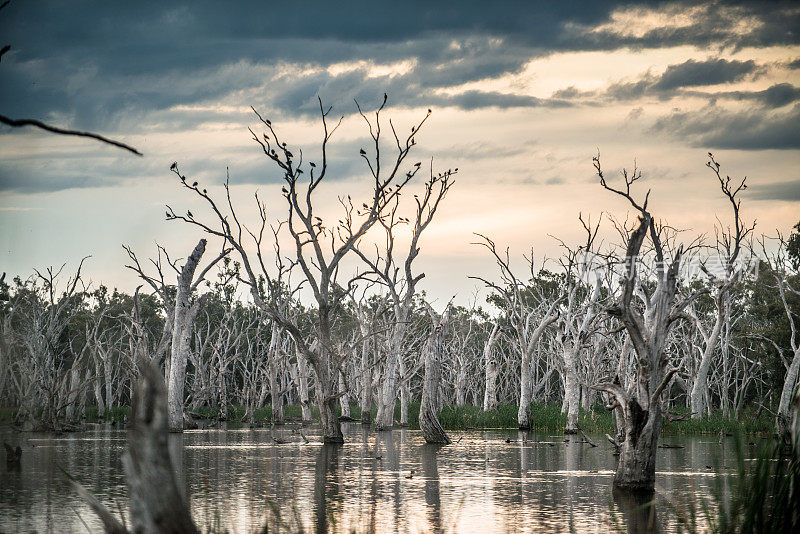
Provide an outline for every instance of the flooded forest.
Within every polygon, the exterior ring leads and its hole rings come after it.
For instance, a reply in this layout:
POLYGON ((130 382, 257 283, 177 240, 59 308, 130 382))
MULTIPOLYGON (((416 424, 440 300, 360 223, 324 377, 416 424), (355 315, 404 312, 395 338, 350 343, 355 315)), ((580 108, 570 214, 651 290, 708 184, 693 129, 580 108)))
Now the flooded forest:
POLYGON ((226 180, 222 188, 200 183, 177 162, 163 172, 201 210, 167 205, 164 224, 189 227, 196 237, 179 249, 136 250, 122 242, 120 269, 133 270, 141 283, 132 294, 86 280, 84 263, 44 268, 0 282, 0 397, 5 460, 0 488, 0 530, 144 532, 355 531, 675 531, 736 530, 747 524, 797 525, 798 427, 800 352, 800 223, 787 233, 768 233, 746 217, 747 182, 708 153, 706 179, 715 183, 727 206, 713 235, 696 235, 651 211, 649 185, 640 168, 606 174, 599 153, 593 160, 599 211, 572 215, 584 238, 559 242, 561 256, 547 259, 505 247, 502 236, 486 236, 474 227, 474 246, 495 264, 492 272, 470 273, 453 264, 453 277, 470 277, 482 292, 465 305, 428 299, 418 258, 425 253, 425 236, 460 172, 415 159, 416 138, 432 112, 401 133, 384 117, 386 100, 377 110, 359 112, 370 141, 356 155, 372 177, 369 195, 353 198, 327 177, 327 150, 341 120, 319 101, 321 140, 313 157, 293 145, 270 120, 257 115, 263 129, 251 132, 255 146, 283 180, 284 213, 273 213, 253 186, 256 219, 245 220, 226 180), (320 194, 339 196, 339 219, 323 219, 314 211, 320 194), (618 199, 624 200, 625 210, 603 209, 618 199))

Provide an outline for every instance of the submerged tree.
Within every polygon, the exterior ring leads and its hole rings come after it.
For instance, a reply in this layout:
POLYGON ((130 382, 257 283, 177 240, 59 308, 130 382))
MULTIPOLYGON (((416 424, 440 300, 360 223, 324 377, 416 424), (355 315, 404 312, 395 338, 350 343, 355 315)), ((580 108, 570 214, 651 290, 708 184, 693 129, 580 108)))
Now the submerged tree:
MULTIPOLYGON (((418 257, 420 250, 419 241, 422 234, 432 221, 437 209, 453 183, 452 176, 458 169, 435 174, 431 168, 429 180, 425 182, 425 189, 422 196, 414 195, 416 205, 413 221, 398 214, 399 197, 395 197, 385 216, 378 219, 385 233, 384 249, 377 252, 377 257, 373 259, 356 246, 354 250, 368 266, 372 275, 376 276, 379 282, 387 288, 394 314, 389 341, 389 345, 384 366, 385 370, 381 387, 377 397, 377 412, 375 422, 375 428, 382 431, 393 427, 395 402, 398 394, 398 383, 405 378, 404 360, 407 333, 413 307, 417 284, 425 277, 424 273, 414 274, 412 269, 414 260, 418 257), (408 252, 400 265, 395 256, 395 244, 397 228, 404 224, 413 224, 408 252)), ((376 133, 373 137, 377 148, 378 139, 376 133)), ((401 387, 401 391, 407 390, 401 387)))
POLYGON ((616 189, 606 181, 597 155, 594 164, 602 187, 626 199, 639 214, 638 222, 625 237, 624 271, 621 282, 621 293, 613 304, 606 309, 607 313, 621 321, 629 337, 635 353, 636 367, 632 382, 626 389, 618 376, 608 382, 598 384, 594 387, 612 394, 619 407, 624 435, 613 486, 621 489, 652 492, 655 484, 655 460, 662 421, 661 395, 679 369, 671 366, 666 347, 670 331, 675 322, 680 319, 684 308, 700 294, 695 293, 683 299, 679 298, 679 270, 686 250, 683 245, 672 246, 669 227, 656 223, 648 208, 649 190, 641 202, 632 197, 631 187, 642 175, 636 168, 631 174, 623 170, 624 189, 616 189), (642 246, 648 236, 652 247, 654 284, 645 284, 641 272, 644 266, 642 246))

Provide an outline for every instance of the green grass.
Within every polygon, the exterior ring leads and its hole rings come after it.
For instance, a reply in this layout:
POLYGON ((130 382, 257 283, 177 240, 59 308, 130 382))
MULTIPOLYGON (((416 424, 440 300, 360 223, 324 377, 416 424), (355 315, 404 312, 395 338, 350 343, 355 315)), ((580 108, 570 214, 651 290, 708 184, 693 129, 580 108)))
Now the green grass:
MULTIPOLYGON (((680 421, 663 421, 662 434, 672 435, 691 434, 717 434, 721 431, 727 433, 758 434, 774 434, 774 420, 763 413, 757 417, 753 411, 743 410, 736 419, 724 417, 720 411, 699 419, 688 419, 680 421)), ((497 409, 485 412, 479 406, 445 407, 439 414, 440 424, 448 430, 489 429, 517 429, 517 405, 501 404, 497 409)), ((562 432, 566 423, 566 415, 561 413, 561 403, 532 403, 530 412, 531 430, 542 432, 562 432)), ((591 410, 580 410, 579 421, 584 431, 591 434, 614 432, 611 414, 601 406, 596 406, 591 410)), ((128 416, 129 407, 112 407, 102 420, 98 417, 98 409, 93 406, 86 406, 86 422, 95 423, 104 421, 122 422, 128 416)), ((272 420, 272 411, 270 405, 255 410, 252 422, 256 424, 269 424, 272 420)), ((284 407, 285 422, 302 421, 302 411, 300 405, 288 405, 284 407)), ((217 421, 219 413, 217 407, 202 407, 191 412, 206 420, 217 421)), ((409 428, 418 429, 419 403, 413 402, 408 404, 409 428)), ((241 406, 230 406, 227 421, 234 424, 241 424, 245 409, 241 406)), ((15 408, 0 408, 0 422, 11 422, 16 412, 15 408)), ((361 411, 359 406, 351 405, 351 418, 360 420, 361 411)), ((319 410, 312 405, 312 419, 319 420, 319 410)), ((400 407, 398 402, 395 408, 395 421, 400 421, 400 407)), ((372 415, 374 420, 377 411, 373 408, 372 415)), ((686 411, 673 410, 680 414, 686 411)))
MULTIPOLYGON (((757 417, 752 411, 744 410, 739 413, 738 418, 724 417, 721 411, 714 411, 711 415, 696 419, 688 419, 680 421, 669 421, 665 419, 662 428, 662 433, 669 434, 717 434, 721 431, 726 433, 765 434, 771 434, 775 432, 775 426, 774 419, 768 415, 762 414, 757 417)), ((689 411, 677 409, 673 411, 679 414, 685 414, 689 411)))
MULTIPOLYGON (((445 429, 458 430, 475 428, 480 429, 518 429, 517 415, 518 411, 517 405, 507 404, 500 404, 497 409, 485 412, 478 406, 466 406, 455 408, 447 407, 440 412, 440 422, 445 429)), ((560 404, 532 403, 530 414, 531 430, 543 432, 561 432, 566 427, 566 414, 562 414, 560 404)), ((613 428, 610 413, 604 410, 582 411, 579 415, 579 423, 586 433, 610 432, 613 428)))
POLYGON ((119 407, 113 407, 107 410, 102 420, 99 416, 97 407, 93 406, 87 406, 85 409, 86 423, 113 422, 123 422, 129 413, 129 407, 125 406, 119 407))

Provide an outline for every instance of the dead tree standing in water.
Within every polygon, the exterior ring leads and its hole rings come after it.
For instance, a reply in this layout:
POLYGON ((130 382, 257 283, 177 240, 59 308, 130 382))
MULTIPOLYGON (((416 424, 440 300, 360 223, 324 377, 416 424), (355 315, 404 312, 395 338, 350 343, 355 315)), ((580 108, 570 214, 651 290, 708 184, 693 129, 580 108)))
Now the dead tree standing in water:
POLYGON ((439 391, 441 379, 441 365, 443 354, 446 349, 445 338, 445 331, 448 325, 449 317, 449 308, 439 317, 429 306, 429 312, 433 322, 433 331, 425 343, 422 350, 425 371, 419 417, 419 425, 424 438, 428 444, 449 444, 451 441, 442 427, 438 419, 439 401, 439 391))
MULTIPOLYGON (((195 273, 205 251, 207 241, 201 238, 183 266, 179 269, 167 256, 169 264, 177 274, 177 289, 174 306, 171 310, 171 332, 172 336, 171 355, 165 366, 165 374, 167 378, 169 422, 170 432, 182 432, 184 422, 184 390, 186 379, 186 367, 191 347, 191 338, 194 327, 194 321, 200 306, 200 299, 196 299, 192 303, 192 296, 211 268, 232 250, 226 248, 195 277, 195 273)), ((167 295, 162 275, 160 282, 145 274, 135 255, 130 248, 124 247, 135 264, 127 267, 138 273, 141 278, 150 284, 166 303, 167 295)), ((156 266, 161 276, 160 264, 156 263, 156 266)))
POLYGON ((621 294, 615 303, 607 308, 607 313, 621 321, 630 337, 636 359, 636 373, 628 389, 622 387, 618 377, 609 382, 598 384, 594 388, 611 393, 621 408, 624 441, 620 444, 620 455, 614 480, 614 487, 627 490, 653 492, 655 480, 655 460, 662 419, 660 396, 679 369, 670 367, 665 349, 669 332, 674 322, 680 319, 684 308, 701 293, 695 293, 682 300, 678 300, 678 275, 684 253, 684 246, 678 246, 669 260, 665 257, 665 245, 669 243, 666 227, 657 224, 647 209, 649 190, 642 203, 631 196, 631 185, 642 177, 636 168, 631 174, 623 170, 624 189, 616 189, 608 184, 601 169, 599 155, 593 159, 602 187, 626 199, 639 214, 638 224, 627 236, 621 294), (648 235, 654 252, 654 264, 655 285, 651 290, 644 285, 639 274, 643 243, 648 235), (640 311, 640 304, 634 301, 634 294, 643 301, 644 312, 640 311))
POLYGON ((168 207, 167 220, 180 220, 196 226, 230 244, 241 258, 254 302, 293 337, 297 350, 310 364, 316 374, 317 398, 323 432, 323 441, 327 443, 342 443, 343 437, 336 410, 338 403, 338 370, 345 356, 340 354, 334 341, 334 321, 341 315, 346 297, 352 293, 362 276, 351 276, 344 284, 339 281, 341 262, 394 202, 402 189, 418 172, 421 165, 417 164, 404 174, 402 168, 406 158, 415 144, 415 136, 430 115, 431 111, 401 140, 392 124, 392 131, 397 151, 388 166, 381 154, 381 111, 386 107, 386 95, 376 114, 374 124, 367 121, 374 144, 374 157, 361 148, 360 155, 365 161, 374 181, 371 200, 356 208, 349 196, 339 198, 346 214, 336 225, 328 228, 314 212, 314 193, 328 172, 327 145, 342 119, 329 130, 328 117, 332 108, 325 109, 320 99, 319 104, 324 134, 322 142, 320 163, 309 162, 306 168, 302 150, 288 147, 281 139, 270 120, 257 116, 267 131, 260 136, 250 131, 265 155, 279 168, 286 185, 281 189, 289 207, 287 226, 295 245, 296 263, 300 268, 317 304, 311 333, 306 335, 280 307, 281 294, 279 280, 265 266, 261 245, 267 218, 265 204, 256 196, 261 222, 260 230, 256 234, 245 227, 232 204, 228 181, 225 185, 227 206, 230 215, 224 215, 207 191, 181 173, 175 163, 171 168, 183 185, 204 200, 217 219, 214 227, 197 219, 190 213, 179 215, 168 207), (243 241, 245 231, 256 241, 257 253, 255 259, 246 251, 243 241), (268 292, 259 291, 259 277, 264 278, 268 292))
POLYGON ((452 176, 458 169, 448 171, 435 175, 431 167, 430 178, 425 184, 425 191, 421 198, 414 194, 416 206, 411 238, 408 252, 401 268, 396 262, 394 255, 395 236, 396 228, 403 224, 409 224, 410 220, 398 215, 399 197, 395 197, 394 201, 386 217, 378 219, 385 232, 385 249, 374 259, 370 258, 358 248, 353 249, 369 267, 380 283, 388 289, 394 313, 394 321, 389 338, 389 343, 382 386, 379 390, 375 426, 376 430, 388 430, 394 425, 394 408, 398 393, 398 379, 406 345, 406 334, 412 310, 416 286, 425 274, 413 275, 412 264, 420 252, 419 241, 421 235, 431 222, 439 205, 453 183, 452 176))

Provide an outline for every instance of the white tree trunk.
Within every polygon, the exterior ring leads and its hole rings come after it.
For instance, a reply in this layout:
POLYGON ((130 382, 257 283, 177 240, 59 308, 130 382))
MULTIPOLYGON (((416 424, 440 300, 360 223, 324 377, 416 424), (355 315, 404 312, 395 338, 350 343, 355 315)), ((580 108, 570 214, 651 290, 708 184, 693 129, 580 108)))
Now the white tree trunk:
POLYGON ((437 413, 439 408, 437 400, 441 379, 441 359, 444 348, 444 329, 446 325, 447 316, 435 322, 435 327, 433 332, 423 348, 423 352, 425 371, 419 418, 420 429, 427 443, 449 444, 451 441, 439 422, 437 413))
MULTIPOLYGON (((725 315, 724 308, 720 308, 716 317, 714 325, 711 332, 708 336, 704 336, 704 348, 700 363, 698 367, 693 386, 690 395, 690 399, 691 417, 696 419, 704 416, 707 408, 706 397, 708 390, 708 373, 713 355, 715 351, 717 343, 719 339, 725 315)), ((718 295, 716 300, 718 306, 725 306, 720 300, 722 296, 718 295)))
POLYGON ((777 427, 780 434, 788 430, 791 419, 790 409, 794 394, 798 386, 798 376, 800 373, 800 350, 796 349, 791 363, 785 377, 780 399, 777 415, 777 427))
POLYGON ((567 409, 567 416, 565 430, 565 434, 578 434, 578 421, 580 397, 580 384, 578 380, 577 367, 577 348, 571 345, 565 347, 563 352, 565 377, 564 385, 565 389, 565 401, 567 409))
POLYGON ((383 381, 377 400, 377 412, 374 425, 376 430, 390 430, 394 424, 394 410, 396 401, 398 397, 398 378, 400 363, 403 356, 403 349, 402 345, 406 329, 405 322, 407 317, 401 312, 397 316, 398 320, 391 338, 386 360, 383 381))
POLYGON ((297 381, 298 393, 301 405, 302 417, 303 423, 310 423, 312 420, 310 405, 310 401, 308 379, 308 364, 305 357, 300 350, 296 350, 297 370, 297 381))
POLYGON ((340 403, 341 415, 344 418, 351 418, 350 407, 350 396, 346 393, 347 389, 347 386, 344 374, 340 369, 339 374, 339 391, 344 392, 339 399, 340 403))
POLYGON ((361 365, 361 394, 360 398, 361 414, 361 422, 364 424, 371 424, 372 388, 372 369, 370 363, 370 343, 369 338, 366 338, 365 327, 362 331, 362 335, 365 335, 365 339, 362 344, 361 365))
POLYGON ((192 278, 205 250, 206 240, 201 239, 184 265, 178 278, 177 292, 174 312, 172 350, 169 368, 168 393, 168 424, 170 432, 179 432, 183 431, 185 371, 190 349, 191 334, 193 329, 194 319, 199 308, 199 302, 190 303, 192 278))
POLYGON ((493 348, 499 336, 499 322, 494 327, 484 347, 485 377, 485 383, 483 405, 483 411, 493 410, 497 408, 497 395, 496 391, 498 371, 497 363, 493 355, 493 348))

